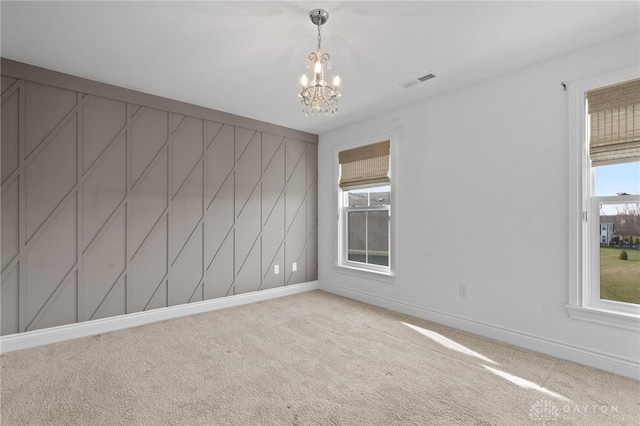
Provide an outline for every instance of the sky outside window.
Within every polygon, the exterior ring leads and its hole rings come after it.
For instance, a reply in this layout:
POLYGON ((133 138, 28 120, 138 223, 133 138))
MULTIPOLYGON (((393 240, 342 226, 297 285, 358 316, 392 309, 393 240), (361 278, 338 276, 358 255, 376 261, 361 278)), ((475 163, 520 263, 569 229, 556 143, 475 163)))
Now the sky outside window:
POLYGON ((640 194, 640 162, 632 162, 628 163, 600 166, 596 167, 595 192, 595 196, 614 196, 622 193, 631 194, 640 194))

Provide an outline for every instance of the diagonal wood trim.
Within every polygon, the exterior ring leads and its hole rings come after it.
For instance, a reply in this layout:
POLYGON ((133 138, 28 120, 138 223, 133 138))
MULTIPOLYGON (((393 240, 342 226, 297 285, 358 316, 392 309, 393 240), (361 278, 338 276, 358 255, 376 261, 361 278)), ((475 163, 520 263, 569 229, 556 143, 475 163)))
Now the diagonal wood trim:
POLYGON ((204 277, 203 275, 195 287, 192 293, 189 298, 188 303, 194 303, 194 298, 199 288, 201 291, 200 299, 204 298, 203 294, 204 292, 203 286, 204 282, 204 277))
POLYGON ((2 102, 4 102, 5 95, 8 97, 12 96, 10 92, 14 92, 15 90, 19 90, 20 84, 21 79, 17 78, 16 77, 16 81, 15 81, 1 94, 2 98, 2 102))
POLYGON ((280 193, 276 201, 273 205, 270 211, 267 216, 267 217, 263 222, 263 226, 268 222, 272 215, 279 202, 285 194, 286 186, 283 185, 283 188, 280 193))
POLYGON ((148 310, 149 306, 154 299, 157 293, 164 283, 167 281, 168 277, 168 273, 166 273, 162 278, 159 283, 156 287, 143 309, 143 311, 144 311, 148 310))
POLYGON ((283 142, 284 143, 286 138, 282 137, 282 138, 278 146, 274 152, 274 153, 268 161, 266 165, 263 165, 263 172, 267 170, 278 153, 283 146, 283 142))
MULTIPOLYGON (((154 167, 158 160, 161 156, 164 151, 167 150, 169 145, 172 140, 172 137, 168 137, 161 147, 160 146, 157 152, 136 181, 132 184, 131 189, 135 189, 146 177, 154 167)), ((146 108, 142 107, 136 112, 136 116, 139 118, 141 111, 146 108)), ((135 124, 133 122, 127 126, 128 130, 135 124)), ((131 132, 129 131, 128 133, 130 136, 131 132)))
POLYGON ((63 290, 69 283, 73 277, 77 274, 78 270, 78 262, 76 262, 62 280, 58 284, 55 289, 43 305, 37 312, 33 319, 28 323, 26 327, 26 331, 29 331, 38 325, 38 324, 54 302, 63 290))
POLYGON ((246 206, 258 187, 260 186, 262 182, 262 178, 260 178, 254 186, 253 188, 246 199, 244 203, 239 210, 236 216, 238 218, 241 216, 246 206))
POLYGON ((107 145, 94 161, 87 169, 83 174, 84 181, 95 171, 108 155, 114 148, 122 138, 126 136, 130 129, 130 125, 126 123, 123 127, 107 145))
POLYGON ((91 251, 104 235, 105 235, 106 231, 114 221, 124 207, 126 209, 127 201, 125 196, 100 228, 92 240, 87 244, 86 248, 82 251, 81 255, 84 257, 91 253, 91 251))
POLYGON ((205 212, 208 211, 213 203, 217 198, 220 192, 227 182, 230 177, 235 174, 235 168, 232 168, 223 181, 223 182, 220 186, 220 187, 208 205, 205 209, 205 212))
POLYGON ((68 125, 71 120, 78 117, 78 113, 81 107, 86 103, 86 99, 76 103, 76 105, 71 110, 47 135, 31 152, 26 159, 26 166, 28 167, 52 141, 60 132, 63 129, 68 125))
POLYGON ((114 294, 116 289, 120 287, 119 283, 122 282, 122 285, 124 285, 127 269, 126 270, 126 266, 120 273, 105 295, 96 308, 88 317, 89 321, 95 319, 96 315, 102 311, 106 305, 110 301, 114 294))
POLYGON ((51 222, 55 219, 66 206, 75 195, 78 191, 76 185, 68 192, 56 207, 40 226, 35 230, 33 234, 28 240, 25 238, 24 248, 27 252, 46 230, 49 226, 51 222))
POLYGON ((210 268, 213 262, 229 237, 229 236, 233 234, 234 230, 234 226, 231 226, 222 242, 217 249, 215 253, 212 257, 209 263, 206 268, 207 272, 210 268))
POLYGON ((201 225, 203 222, 203 217, 202 215, 196 223, 194 227, 190 232, 189 235, 182 246, 178 251, 174 259, 170 261, 170 267, 173 267, 178 259, 182 253, 185 247, 189 242, 192 237, 196 231, 201 225))
POLYGON ((242 270, 247 260, 251 254, 256 244, 260 239, 261 235, 262 237, 262 232, 259 232, 253 243, 247 252, 247 254, 244 259, 243 259, 239 269, 237 271, 236 275, 238 275, 242 270))

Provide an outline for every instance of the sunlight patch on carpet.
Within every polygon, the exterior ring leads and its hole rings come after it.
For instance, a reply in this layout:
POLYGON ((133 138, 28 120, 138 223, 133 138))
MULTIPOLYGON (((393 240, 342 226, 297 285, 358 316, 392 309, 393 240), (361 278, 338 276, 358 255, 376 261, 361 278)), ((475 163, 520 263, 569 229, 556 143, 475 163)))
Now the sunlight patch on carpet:
POLYGON ((450 349, 459 352, 482 360, 494 364, 499 365, 498 363, 490 359, 485 356, 470 349, 440 334, 408 323, 402 322, 403 324, 417 332, 450 349))
POLYGON ((535 390, 566 402, 571 402, 571 400, 559 394, 549 390, 535 383, 510 374, 503 371, 498 370, 488 366, 483 366, 484 368, 501 377, 523 388, 535 390))

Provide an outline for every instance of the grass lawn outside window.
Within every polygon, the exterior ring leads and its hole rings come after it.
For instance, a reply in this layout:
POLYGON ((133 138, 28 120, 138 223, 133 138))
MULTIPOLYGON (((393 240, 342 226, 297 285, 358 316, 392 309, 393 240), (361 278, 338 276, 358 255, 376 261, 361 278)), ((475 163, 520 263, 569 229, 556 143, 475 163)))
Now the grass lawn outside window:
POLYGON ((633 248, 600 247, 600 298, 615 301, 640 304, 640 250, 633 248), (626 251, 628 258, 626 261, 619 258, 622 251, 626 251))

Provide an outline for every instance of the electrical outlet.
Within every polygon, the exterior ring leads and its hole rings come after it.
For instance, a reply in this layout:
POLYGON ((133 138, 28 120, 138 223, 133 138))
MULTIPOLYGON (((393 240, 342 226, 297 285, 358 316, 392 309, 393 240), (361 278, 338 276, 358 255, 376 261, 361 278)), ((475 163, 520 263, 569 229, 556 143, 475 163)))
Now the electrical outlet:
POLYGON ((460 297, 467 298, 468 296, 468 286, 464 285, 460 285, 459 289, 460 295, 460 297))
POLYGON ((274 265, 274 274, 279 274, 279 265, 274 265))
POLYGON ((292 271, 295 272, 297 271, 297 262, 293 262, 292 265, 292 271))

